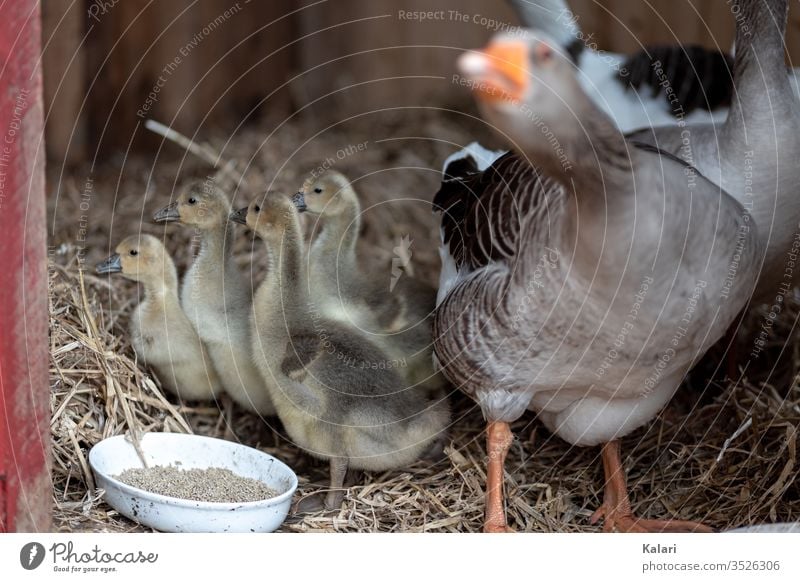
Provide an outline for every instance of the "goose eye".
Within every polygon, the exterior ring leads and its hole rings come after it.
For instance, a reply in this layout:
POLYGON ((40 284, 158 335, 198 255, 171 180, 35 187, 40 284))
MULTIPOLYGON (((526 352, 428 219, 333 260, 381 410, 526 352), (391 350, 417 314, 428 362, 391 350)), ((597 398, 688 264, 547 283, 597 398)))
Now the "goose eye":
POLYGON ((196 203, 197 201, 195 197, 191 197, 188 199, 188 203, 191 205, 197 204, 196 203))
POLYGON ((129 253, 131 256, 135 256, 138 255, 138 250, 134 249, 131 249, 129 253))
POLYGON ((322 188, 320 187, 316 187, 315 189, 314 187, 314 192, 318 194, 322 193, 322 188))
POLYGON ((261 209, 259 205, 255 205, 254 207, 254 211, 256 212, 260 212, 261 209))
POLYGON ((541 62, 547 62, 551 60, 553 56, 553 49, 548 45, 544 43, 540 43, 531 50, 532 56, 535 60, 541 62))

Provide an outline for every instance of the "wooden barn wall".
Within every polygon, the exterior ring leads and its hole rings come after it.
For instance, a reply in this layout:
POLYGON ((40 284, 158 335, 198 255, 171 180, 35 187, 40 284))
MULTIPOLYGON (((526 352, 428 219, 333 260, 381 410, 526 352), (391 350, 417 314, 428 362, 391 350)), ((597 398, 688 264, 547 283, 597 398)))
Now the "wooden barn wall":
POLYGON ((86 65, 81 44, 84 35, 85 13, 80 3, 45 1, 42 6, 42 63, 45 80, 43 89, 46 119, 46 147, 49 160, 77 161, 83 153, 86 141, 85 112, 81 111, 85 92, 86 65))
MULTIPOLYGON (((511 10, 500 0, 278 0, 43 0, 43 39, 48 151, 52 162, 71 162, 151 142, 140 136, 142 117, 153 116, 191 134, 208 132, 216 126, 233 127, 245 118, 267 113, 282 115, 301 108, 324 121, 385 107, 452 106, 464 103, 467 92, 452 81, 454 59, 463 48, 480 46, 491 34, 494 23, 515 23, 511 10), (407 15, 416 11, 444 11, 443 19, 420 21, 407 15), (157 88, 156 99, 147 98, 157 88)), ((696 43, 728 50, 733 42, 733 20, 723 0, 569 0, 581 26, 605 51, 628 52, 652 43, 696 43)), ((786 46, 791 60, 800 60, 800 7, 793 1, 786 46)))
MULTIPOLYGON (((44 26, 43 36, 48 118, 48 141, 52 142, 51 162, 74 161, 139 144, 150 144, 141 125, 142 118, 153 117, 174 125, 183 132, 208 132, 215 124, 236 124, 285 81, 291 67, 291 49, 285 48, 294 36, 294 18, 282 18, 294 3, 237 0, 43 0, 44 26), (72 125, 82 125, 89 146, 65 144, 63 137, 72 125), (77 34, 72 28, 76 20, 79 24, 77 34)), ((289 103, 286 91, 278 90, 260 106, 285 111, 289 103)))

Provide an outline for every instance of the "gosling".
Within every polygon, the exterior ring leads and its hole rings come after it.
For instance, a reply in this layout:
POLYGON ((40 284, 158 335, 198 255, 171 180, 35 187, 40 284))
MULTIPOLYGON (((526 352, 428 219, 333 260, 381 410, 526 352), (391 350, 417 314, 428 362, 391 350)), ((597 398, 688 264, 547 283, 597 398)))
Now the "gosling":
POLYGON ((138 357, 146 364, 155 370, 162 385, 181 399, 190 400, 213 400, 222 390, 222 385, 207 353, 197 333, 181 307, 178 297, 178 278, 174 263, 159 239, 149 235, 126 237, 116 248, 115 253, 96 266, 97 274, 119 273, 126 278, 140 282, 144 288, 144 298, 134 311, 130 319, 130 330, 131 342, 138 357))
POLYGON ((407 386, 398 372, 387 364, 387 357, 379 348, 341 323, 309 308, 309 290, 303 267, 304 247, 298 212, 287 197, 269 193, 263 200, 258 200, 232 214, 231 219, 247 226, 266 243, 270 259, 269 272, 254 296, 253 337, 256 362, 270 388, 277 412, 291 439, 306 452, 330 462, 330 489, 324 504, 329 510, 338 507, 343 499, 343 482, 348 469, 380 471, 406 466, 440 443, 449 421, 449 411, 445 400, 430 401, 422 389, 407 386))
POLYGON ((298 210, 322 217, 322 231, 311 246, 308 259, 310 287, 314 292, 313 299, 327 314, 355 325, 396 360, 405 364, 401 370, 409 382, 418 383, 433 393, 438 393, 446 382, 433 368, 432 317, 435 308, 436 292, 434 288, 412 277, 402 276, 384 280, 365 275, 359 267, 356 246, 359 232, 361 209, 357 194, 348 179, 339 172, 329 171, 320 176, 306 181, 292 200, 298 210))
POLYGON ((179 195, 176 201, 157 211, 153 218, 156 223, 175 223, 196 229, 201 239, 200 251, 184 277, 181 293, 181 304, 205 345, 227 393, 243 408, 265 415, 275 415, 274 407, 261 377, 252 359, 250 331, 250 318, 252 299, 251 287, 241 275, 232 257, 233 228, 228 225, 230 206, 227 195, 209 178, 194 183, 179 195))

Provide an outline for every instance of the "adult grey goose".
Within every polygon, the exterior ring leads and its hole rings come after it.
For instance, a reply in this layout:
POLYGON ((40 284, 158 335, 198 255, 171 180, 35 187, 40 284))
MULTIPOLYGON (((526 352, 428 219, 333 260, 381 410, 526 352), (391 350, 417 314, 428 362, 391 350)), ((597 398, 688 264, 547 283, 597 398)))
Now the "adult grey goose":
POLYGON ((441 213, 443 268, 434 327, 435 356, 444 375, 479 404, 487 421, 488 454, 485 532, 507 531, 502 489, 504 459, 512 438, 508 425, 528 409, 535 411, 549 430, 575 446, 601 445, 606 479, 604 500, 591 522, 604 518, 605 530, 644 531, 708 530, 692 522, 637 519, 632 515, 620 462, 619 439, 652 419, 673 396, 687 371, 724 332, 752 293, 757 242, 750 217, 741 205, 676 158, 627 140, 582 89, 570 59, 542 34, 517 30, 498 35, 484 51, 465 53, 458 62, 462 73, 470 79, 485 120, 519 152, 505 154, 481 172, 490 155, 452 158, 434 202, 441 213))
POLYGON ((800 176, 797 160, 800 155, 800 105, 787 75, 784 59, 784 39, 788 9, 788 0, 733 0, 732 5, 737 15, 734 79, 735 93, 730 113, 724 123, 647 129, 631 134, 632 138, 650 143, 691 163, 707 178, 739 201, 749 210, 758 226, 763 255, 759 257, 759 280, 755 298, 780 304, 784 296, 798 280, 800 269, 794 266, 800 238, 800 198, 796 192, 800 176))

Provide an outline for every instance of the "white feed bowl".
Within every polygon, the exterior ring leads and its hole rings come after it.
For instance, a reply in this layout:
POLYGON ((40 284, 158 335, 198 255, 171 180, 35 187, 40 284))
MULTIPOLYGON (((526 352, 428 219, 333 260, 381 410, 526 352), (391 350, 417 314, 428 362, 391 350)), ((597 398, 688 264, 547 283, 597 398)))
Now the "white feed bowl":
POLYGON ((149 466, 163 466, 176 465, 182 469, 197 469, 217 468, 228 469, 241 476, 257 479, 281 494, 275 497, 260 501, 240 503, 219 503, 188 500, 156 494, 122 483, 114 477, 127 469, 142 468, 142 464, 132 443, 125 436, 116 436, 103 440, 91 449, 89 458, 98 486, 105 490, 105 500, 120 513, 141 524, 164 532, 272 532, 282 524, 288 514, 293 494, 298 484, 296 475, 287 465, 268 454, 246 446, 219 439, 194 435, 167 433, 148 433, 141 438, 141 448, 149 466))

